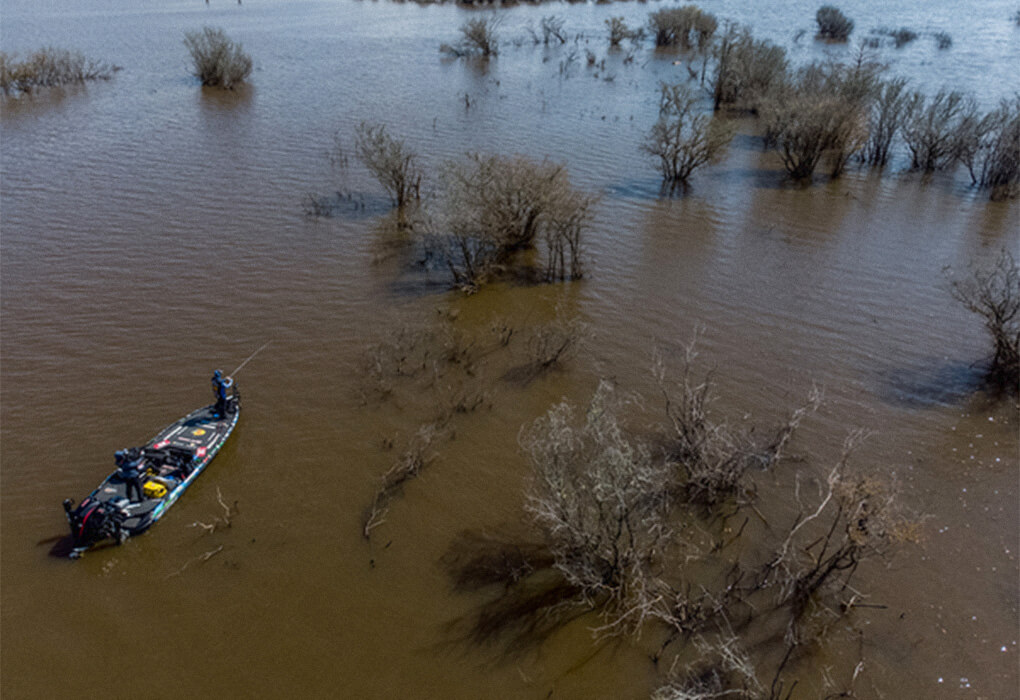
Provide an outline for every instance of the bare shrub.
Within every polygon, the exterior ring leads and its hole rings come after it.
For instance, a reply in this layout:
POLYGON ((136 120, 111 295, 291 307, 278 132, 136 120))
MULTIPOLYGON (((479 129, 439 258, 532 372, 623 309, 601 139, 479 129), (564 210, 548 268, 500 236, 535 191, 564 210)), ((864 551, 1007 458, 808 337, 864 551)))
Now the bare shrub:
POLYGON ((186 32, 184 42, 193 60, 193 75, 201 80, 202 85, 232 89, 247 79, 252 71, 253 64, 250 56, 243 51, 242 45, 229 39, 222 29, 206 26, 200 31, 186 32))
POLYGON ((951 35, 942 31, 933 33, 933 37, 936 43, 936 47, 940 50, 945 50, 951 48, 953 41, 951 35))
POLYGON ((716 18, 693 4, 674 8, 667 8, 651 13, 649 17, 649 27, 655 38, 655 46, 679 46, 686 49, 696 46, 705 47, 718 26, 716 18))
POLYGON ((793 606, 791 625, 795 624, 805 609, 810 598, 826 588, 846 589, 860 562, 866 557, 886 552, 898 543, 917 539, 917 522, 907 516, 898 499, 895 485, 871 475, 852 472, 848 466, 849 458, 857 442, 863 437, 861 433, 856 433, 847 438, 842 456, 827 476, 824 495, 813 512, 799 514, 773 558, 763 570, 763 581, 778 585, 780 604, 793 606))
POLYGON ((724 105, 753 112, 757 111, 761 100, 773 87, 785 77, 788 66, 785 49, 764 40, 760 41, 753 38, 747 30, 729 24, 726 31, 715 44, 714 56, 715 64, 713 83, 714 109, 718 110, 724 105))
POLYGON ((463 161, 447 163, 441 174, 439 204, 426 239, 428 256, 448 268, 456 285, 466 289, 475 288, 488 277, 510 268, 520 252, 535 249, 540 242, 545 244, 547 261, 543 276, 546 280, 573 279, 582 275, 582 234, 587 227, 594 198, 572 188, 565 166, 547 161, 537 162, 522 156, 508 157, 473 154, 463 161))
POLYGON ((760 110, 769 140, 775 145, 789 174, 796 179, 810 178, 824 156, 829 156, 832 162, 831 177, 838 177, 851 157, 863 148, 866 142, 869 100, 875 84, 875 70, 861 63, 853 65, 826 65, 814 64, 799 71, 795 77, 774 90, 764 99, 760 110))
POLYGON ((893 41, 895 47, 899 49, 918 38, 918 33, 909 28, 904 27, 895 30, 885 29, 880 32, 889 36, 893 41))
POLYGON ((18 61, 15 55, 0 51, 0 89, 4 94, 13 96, 32 93, 38 88, 46 88, 69 84, 78 84, 96 80, 109 80, 118 69, 102 62, 86 58, 82 53, 51 47, 47 47, 31 53, 22 61, 18 61))
POLYGON ((966 165, 973 183, 984 189, 990 190, 992 199, 1002 199, 1017 195, 1020 183, 1020 94, 1011 100, 1002 100, 997 108, 979 118, 975 110, 964 113, 957 128, 957 158, 966 165))
POLYGON ((624 17, 620 16, 616 16, 605 20, 605 24, 609 32, 609 42, 611 47, 619 47, 624 40, 638 40, 644 37, 644 33, 642 29, 633 30, 626 23, 624 17))
POLYGON ((868 119, 868 138, 861 156, 866 162, 880 167, 887 164, 893 140, 910 118, 917 102, 915 95, 907 91, 907 79, 897 78, 882 83, 869 110, 868 119))
POLYGON ((561 44, 567 43, 567 36, 564 27, 564 20, 560 17, 553 15, 542 17, 540 24, 542 30, 543 40, 543 44, 548 45, 554 42, 561 44))
POLYGON ((973 100, 958 92, 941 91, 929 100, 919 94, 914 98, 916 105, 903 127, 903 136, 911 155, 911 168, 929 172, 944 169, 953 164, 957 157, 960 149, 959 139, 961 122, 975 110, 973 100))
POLYGON ((580 319, 565 312, 562 307, 558 305, 555 318, 551 321, 531 327, 524 334, 524 341, 527 357, 523 363, 513 366, 502 375, 503 381, 526 385, 546 373, 561 367, 581 353, 592 336, 591 326, 580 319))
POLYGON ((661 562, 661 542, 667 534, 665 486, 667 475, 663 464, 654 462, 648 449, 625 438, 616 418, 621 403, 609 383, 601 382, 580 422, 576 421, 573 408, 565 402, 554 407, 521 435, 521 444, 534 469, 534 480, 528 491, 526 506, 543 534, 557 570, 569 584, 582 592, 587 600, 598 601, 605 614, 614 617, 625 614, 638 585, 654 577, 661 562))
POLYGON ((684 347, 679 370, 671 369, 660 351, 656 354, 653 372, 665 402, 665 412, 671 426, 666 442, 667 458, 675 471, 673 483, 685 492, 685 501, 712 506, 732 498, 743 501, 750 500, 752 487, 747 479, 750 474, 770 467, 780 459, 787 444, 807 413, 816 409, 820 402, 820 395, 813 393, 807 405, 796 410, 782 426, 773 431, 754 430, 740 431, 711 416, 709 407, 713 399, 711 374, 696 379, 693 367, 697 355, 696 338, 684 347))
POLYGON ((592 333, 589 325, 575 316, 570 315, 562 308, 557 308, 556 316, 552 321, 537 326, 530 330, 526 343, 530 364, 540 373, 561 365, 579 354, 592 333))
POLYGON ((430 324, 423 326, 402 326, 384 341, 369 346, 365 351, 363 372, 366 377, 372 380, 376 394, 385 397, 392 393, 394 382, 411 379, 422 379, 432 382, 445 376, 452 369, 471 375, 482 352, 476 339, 469 336, 450 324, 435 326, 430 324))
POLYGON ((797 410, 783 427, 765 439, 738 432, 707 416, 708 380, 696 381, 689 369, 693 346, 688 347, 679 389, 659 371, 673 429, 672 447, 664 454, 631 436, 623 425, 624 411, 640 401, 620 395, 603 380, 582 413, 564 400, 521 431, 520 443, 534 474, 525 494, 530 521, 523 532, 496 536, 465 534, 454 543, 443 562, 457 589, 490 592, 469 620, 472 642, 504 642, 512 651, 536 643, 562 624, 578 616, 597 614, 601 621, 591 629, 595 636, 625 635, 654 641, 659 650, 650 656, 658 667, 686 671, 653 695, 664 700, 725 697, 772 698, 791 697, 787 668, 794 653, 823 638, 827 626, 815 622, 824 614, 830 621, 850 612, 861 594, 847 586, 859 563, 870 556, 888 554, 896 544, 916 537, 916 525, 901 512, 894 487, 879 479, 849 470, 850 442, 814 500, 801 501, 799 486, 793 498, 802 511, 788 526, 775 526, 756 507, 753 513, 767 524, 750 536, 744 534, 750 515, 736 528, 725 523, 750 503, 748 498, 721 509, 721 503, 750 488, 743 476, 722 479, 710 508, 692 508, 707 491, 677 489, 690 479, 677 477, 676 454, 703 454, 717 445, 754 469, 777 461, 808 407, 797 410), (671 663, 658 664, 671 644, 678 640, 671 663), (770 668, 771 684, 760 673, 770 668))
POLYGON ((374 125, 363 122, 355 130, 354 150, 357 157, 387 191, 393 204, 402 214, 408 202, 419 200, 421 183, 423 174, 416 155, 400 140, 390 135, 384 125, 374 125))
POLYGON ((846 41, 854 29, 854 22, 845 16, 837 7, 830 5, 824 5, 816 13, 816 22, 818 26, 818 37, 836 41, 846 41))
POLYGON ((498 54, 498 42, 497 30, 501 23, 499 18, 494 16, 486 18, 476 18, 468 20, 459 27, 462 37, 456 45, 441 44, 440 51, 459 57, 471 55, 479 55, 486 58, 498 54))
POLYGON ((731 140, 734 132, 733 128, 710 115, 696 112, 699 96, 683 84, 669 85, 661 82, 660 92, 659 118, 642 144, 642 151, 659 158, 663 181, 673 187, 686 182, 694 170, 720 158, 731 140))
POLYGON ((967 278, 952 280, 951 293, 965 308, 981 317, 993 344, 993 354, 988 364, 987 377, 994 386, 1013 393, 1020 392, 1020 271, 1011 253, 1004 249, 993 264, 984 269, 972 268, 967 278))

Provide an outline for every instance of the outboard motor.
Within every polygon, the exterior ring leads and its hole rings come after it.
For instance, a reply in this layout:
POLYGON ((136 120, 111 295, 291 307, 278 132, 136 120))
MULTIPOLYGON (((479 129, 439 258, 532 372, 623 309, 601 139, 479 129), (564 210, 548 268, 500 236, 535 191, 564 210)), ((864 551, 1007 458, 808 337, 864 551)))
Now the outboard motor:
POLYGON ((73 548, 70 558, 77 558, 91 546, 107 538, 112 538, 121 544, 127 537, 127 532, 121 527, 127 515, 124 509, 114 502, 104 502, 87 498, 74 509, 72 499, 66 499, 63 503, 70 527, 73 540, 73 548))

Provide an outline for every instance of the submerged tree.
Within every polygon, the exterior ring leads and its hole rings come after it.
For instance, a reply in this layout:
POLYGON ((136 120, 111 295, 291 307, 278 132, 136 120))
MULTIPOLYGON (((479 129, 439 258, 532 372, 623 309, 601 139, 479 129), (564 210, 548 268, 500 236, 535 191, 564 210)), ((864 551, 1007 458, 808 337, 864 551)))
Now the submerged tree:
POLYGON ((363 122, 356 128, 354 147, 358 158, 386 190, 390 197, 393 205, 397 207, 401 223, 407 223, 404 214, 405 208, 409 203, 420 199, 420 191, 423 174, 416 155, 400 140, 390 135, 384 125, 374 125, 363 122))
POLYGON ((718 25, 715 16, 702 10, 696 5, 690 4, 679 7, 662 9, 649 14, 649 26, 655 38, 655 46, 678 46, 685 49, 707 46, 718 25))
POLYGON ((816 13, 816 22, 818 26, 818 37, 838 41, 846 41, 854 29, 854 22, 845 16, 837 7, 830 5, 823 5, 816 13))
POLYGON ((788 63, 785 49, 765 40, 755 40, 749 31, 730 24, 714 44, 715 69, 712 86, 715 111, 725 106, 757 112, 761 100, 786 74, 788 63))
POLYGON ((659 119, 652 128, 641 148, 649 154, 658 157, 664 182, 673 187, 686 182, 695 169, 720 158, 733 136, 733 128, 707 114, 698 113, 697 108, 700 98, 684 84, 669 85, 661 82, 659 119))
POLYGON ((896 78, 882 83, 876 94, 868 113, 868 139, 862 152, 862 158, 870 164, 881 167, 885 166, 888 162, 893 141, 910 118, 916 103, 915 95, 907 91, 907 80, 902 78, 896 78))
POLYGON ((611 47, 618 48, 623 41, 627 39, 634 41, 640 40, 644 35, 644 30, 640 28, 635 30, 630 28, 626 23, 624 17, 620 16, 615 16, 605 20, 605 24, 609 33, 609 43, 611 47))
POLYGON ((84 83, 89 81, 110 79, 118 69, 105 63, 86 58, 82 53, 48 47, 31 53, 23 60, 18 60, 14 55, 0 52, 0 88, 4 95, 28 94, 39 88, 55 87, 60 85, 84 83))
POLYGON ((440 51, 459 57, 474 55, 479 55, 485 59, 498 54, 499 42, 497 31, 502 19, 493 16, 485 18, 478 18, 467 20, 459 28, 462 38, 454 45, 445 44, 440 45, 440 51))
POLYGON ((253 65, 251 57, 243 51, 242 45, 229 39, 222 29, 208 26, 199 31, 192 31, 185 34, 184 44, 188 49, 193 61, 193 75, 201 80, 202 85, 230 89, 246 80, 251 73, 253 65))
POLYGON ((1002 100, 997 108, 979 118, 976 113, 967 114, 961 121, 958 129, 957 156, 967 167, 973 183, 981 188, 990 190, 992 199, 1003 199, 1015 196, 1020 188, 1020 94, 1009 100, 1002 100))
POLYGON ((775 145, 789 174, 796 179, 809 178, 825 156, 832 160, 831 176, 838 176, 852 156, 864 147, 867 137, 867 120, 870 101, 876 85, 876 69, 863 61, 853 64, 813 64, 802 69, 793 77, 775 87, 763 101, 761 111, 769 141, 775 145))
POLYGON ((583 273, 583 233, 588 227, 595 198, 576 189, 571 184, 565 166, 547 161, 535 161, 522 156, 509 157, 472 154, 463 160, 447 163, 441 173, 439 199, 427 228, 426 245, 429 258, 450 270, 455 285, 469 289, 475 288, 487 278, 511 267, 523 253, 545 245, 546 263, 541 277, 549 281, 580 278, 583 273))
POLYGON ((911 168, 931 172, 947 168, 955 162, 960 152, 959 140, 961 123, 974 111, 974 101, 957 91, 940 91, 929 100, 918 94, 914 99, 917 104, 903 128, 903 137, 911 153, 911 168))
POLYGON ((996 386, 1013 393, 1020 392, 1020 270, 1010 251, 1003 250, 993 264, 983 269, 973 268, 968 278, 951 281, 951 293, 965 308, 981 317, 993 343, 993 353, 987 367, 987 378, 996 386))

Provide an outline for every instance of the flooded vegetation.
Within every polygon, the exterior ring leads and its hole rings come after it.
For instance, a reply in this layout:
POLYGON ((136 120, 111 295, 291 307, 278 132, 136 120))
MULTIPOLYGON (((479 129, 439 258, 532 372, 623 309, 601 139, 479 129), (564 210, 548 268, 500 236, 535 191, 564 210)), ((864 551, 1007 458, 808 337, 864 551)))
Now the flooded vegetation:
POLYGON ((0 281, 3 649, 0 695, 43 698, 118 685, 125 693, 239 697, 647 698, 1012 697, 1018 682, 1018 399, 1020 328, 1017 65, 1020 39, 1010 2, 985 3, 963 18, 952 2, 887 4, 633 3, 519 4, 467 10, 456 3, 179 2, 148 9, 116 0, 85 8, 4 0, 4 65, 43 46, 67 46, 123 66, 114 79, 12 91, 2 98, 0 281), (113 450, 147 439, 172 416, 205 400, 209 370, 232 365, 271 342, 240 374, 246 414, 208 471, 152 532, 70 562, 56 556, 66 528, 59 503, 103 479, 113 450))
POLYGON ((5 96, 15 96, 29 94, 36 90, 71 84, 79 84, 91 81, 110 79, 118 68, 87 58, 81 53, 51 47, 32 52, 24 59, 20 60, 14 55, 9 55, 5 52, 0 52, 0 88, 5 96))

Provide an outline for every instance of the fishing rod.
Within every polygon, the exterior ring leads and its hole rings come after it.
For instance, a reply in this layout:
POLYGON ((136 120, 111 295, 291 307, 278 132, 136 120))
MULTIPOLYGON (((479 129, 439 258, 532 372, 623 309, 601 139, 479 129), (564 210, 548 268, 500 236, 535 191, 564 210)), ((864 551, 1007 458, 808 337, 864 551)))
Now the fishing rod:
POLYGON ((264 349, 273 341, 270 340, 254 352, 247 358, 232 372, 227 376, 231 377, 235 376, 245 365, 264 349))

